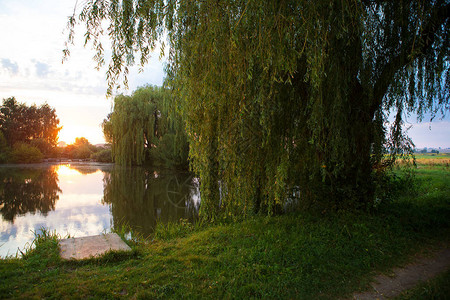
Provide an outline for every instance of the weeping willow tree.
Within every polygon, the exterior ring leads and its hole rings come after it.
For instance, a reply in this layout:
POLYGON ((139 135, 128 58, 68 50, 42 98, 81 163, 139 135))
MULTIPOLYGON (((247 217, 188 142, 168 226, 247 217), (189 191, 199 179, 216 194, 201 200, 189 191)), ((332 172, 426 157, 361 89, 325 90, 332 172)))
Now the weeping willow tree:
POLYGON ((145 163, 155 165, 162 165, 170 167, 182 167, 187 164, 188 148, 187 140, 180 117, 174 110, 170 108, 169 93, 163 88, 148 86, 136 90, 131 96, 120 95, 115 97, 113 112, 103 121, 103 129, 105 136, 112 144, 112 155, 115 162, 122 165, 141 165, 145 163))
POLYGON ((112 54, 107 74, 110 88, 127 76, 129 66, 135 63, 145 66, 151 52, 160 44, 162 55, 168 47, 167 83, 175 95, 184 118, 190 145, 191 168, 200 176, 202 201, 201 213, 210 219, 220 215, 245 215, 254 211, 272 212, 295 194, 305 206, 318 205, 320 209, 364 208, 372 205, 375 195, 375 181, 394 160, 397 154, 407 152, 413 144, 403 131, 404 116, 413 111, 421 118, 428 112, 433 117, 449 110, 449 27, 450 1, 317 0, 219 1, 133 0, 111 1, 87 1, 80 13, 69 18, 69 43, 73 41, 74 27, 79 23, 86 24, 86 40, 93 42, 99 66, 105 61, 101 36, 106 33, 110 38, 112 54), (384 159, 389 153, 392 159, 384 159))

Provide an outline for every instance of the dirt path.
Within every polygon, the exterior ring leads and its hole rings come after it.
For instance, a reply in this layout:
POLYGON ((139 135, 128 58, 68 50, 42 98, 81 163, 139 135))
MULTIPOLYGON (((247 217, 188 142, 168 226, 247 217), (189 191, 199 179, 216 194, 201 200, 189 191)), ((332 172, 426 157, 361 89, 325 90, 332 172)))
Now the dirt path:
POLYGON ((393 270, 393 276, 380 275, 376 277, 371 285, 371 290, 363 293, 358 293, 353 295, 353 299, 359 299, 363 300, 368 299, 386 299, 400 295, 404 291, 412 288, 419 283, 428 280, 450 268, 450 247, 447 246, 445 249, 438 252, 432 257, 420 259, 402 268, 397 268, 393 270))

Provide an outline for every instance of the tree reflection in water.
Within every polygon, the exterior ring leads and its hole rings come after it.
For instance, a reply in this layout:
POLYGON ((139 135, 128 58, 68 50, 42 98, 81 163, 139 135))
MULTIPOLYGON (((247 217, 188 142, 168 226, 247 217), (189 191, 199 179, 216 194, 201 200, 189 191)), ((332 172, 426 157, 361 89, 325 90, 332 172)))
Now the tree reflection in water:
POLYGON ((73 163, 68 165, 69 168, 78 171, 80 174, 85 175, 93 174, 100 170, 100 171, 105 172, 111 171, 110 170, 111 165, 107 164, 103 164, 87 163, 85 164, 81 163, 73 163))
POLYGON ((39 212, 44 215, 55 209, 55 204, 59 197, 60 189, 58 183, 58 178, 55 168, 49 168, 45 169, 39 168, 2 168, 0 170, 0 212, 4 220, 14 223, 15 217, 29 213, 34 213, 39 212))
POLYGON ((118 228, 124 225, 128 225, 135 231, 147 236, 153 231, 157 222, 175 222, 182 218, 191 220, 198 215, 199 201, 199 194, 198 185, 192 175, 185 173, 172 173, 168 174, 155 172, 155 171, 140 167, 127 168, 114 167, 109 174, 107 171, 104 178, 104 194, 103 203, 110 204, 111 210, 113 217, 114 228, 118 228))

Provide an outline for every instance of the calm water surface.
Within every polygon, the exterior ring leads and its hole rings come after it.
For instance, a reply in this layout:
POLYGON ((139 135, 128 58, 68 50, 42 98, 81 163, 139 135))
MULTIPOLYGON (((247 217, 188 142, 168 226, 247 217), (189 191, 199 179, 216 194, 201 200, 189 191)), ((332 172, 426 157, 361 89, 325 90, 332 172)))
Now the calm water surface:
POLYGON ((86 164, 60 165, 0 166, 0 257, 16 254, 18 248, 22 250, 26 245, 31 243, 34 237, 34 232, 39 232, 42 227, 64 236, 68 235, 78 237, 100 234, 125 225, 130 226, 134 231, 146 236, 151 233, 157 222, 177 221, 181 218, 192 219, 197 215, 200 200, 198 186, 195 178, 185 173, 160 172, 144 168, 123 168, 110 165, 86 164))

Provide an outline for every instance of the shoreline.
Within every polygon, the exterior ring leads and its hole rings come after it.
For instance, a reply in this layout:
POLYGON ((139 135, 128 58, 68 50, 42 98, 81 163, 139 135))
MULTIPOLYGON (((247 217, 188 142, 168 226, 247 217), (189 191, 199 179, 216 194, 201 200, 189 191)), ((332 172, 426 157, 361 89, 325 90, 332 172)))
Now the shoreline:
POLYGON ((93 161, 73 160, 65 160, 61 161, 45 161, 38 163, 31 163, 15 164, 11 163, 5 164, 0 164, 0 167, 42 167, 60 165, 67 165, 67 164, 71 165, 92 166, 105 166, 109 167, 115 165, 115 163, 106 163, 93 161))

